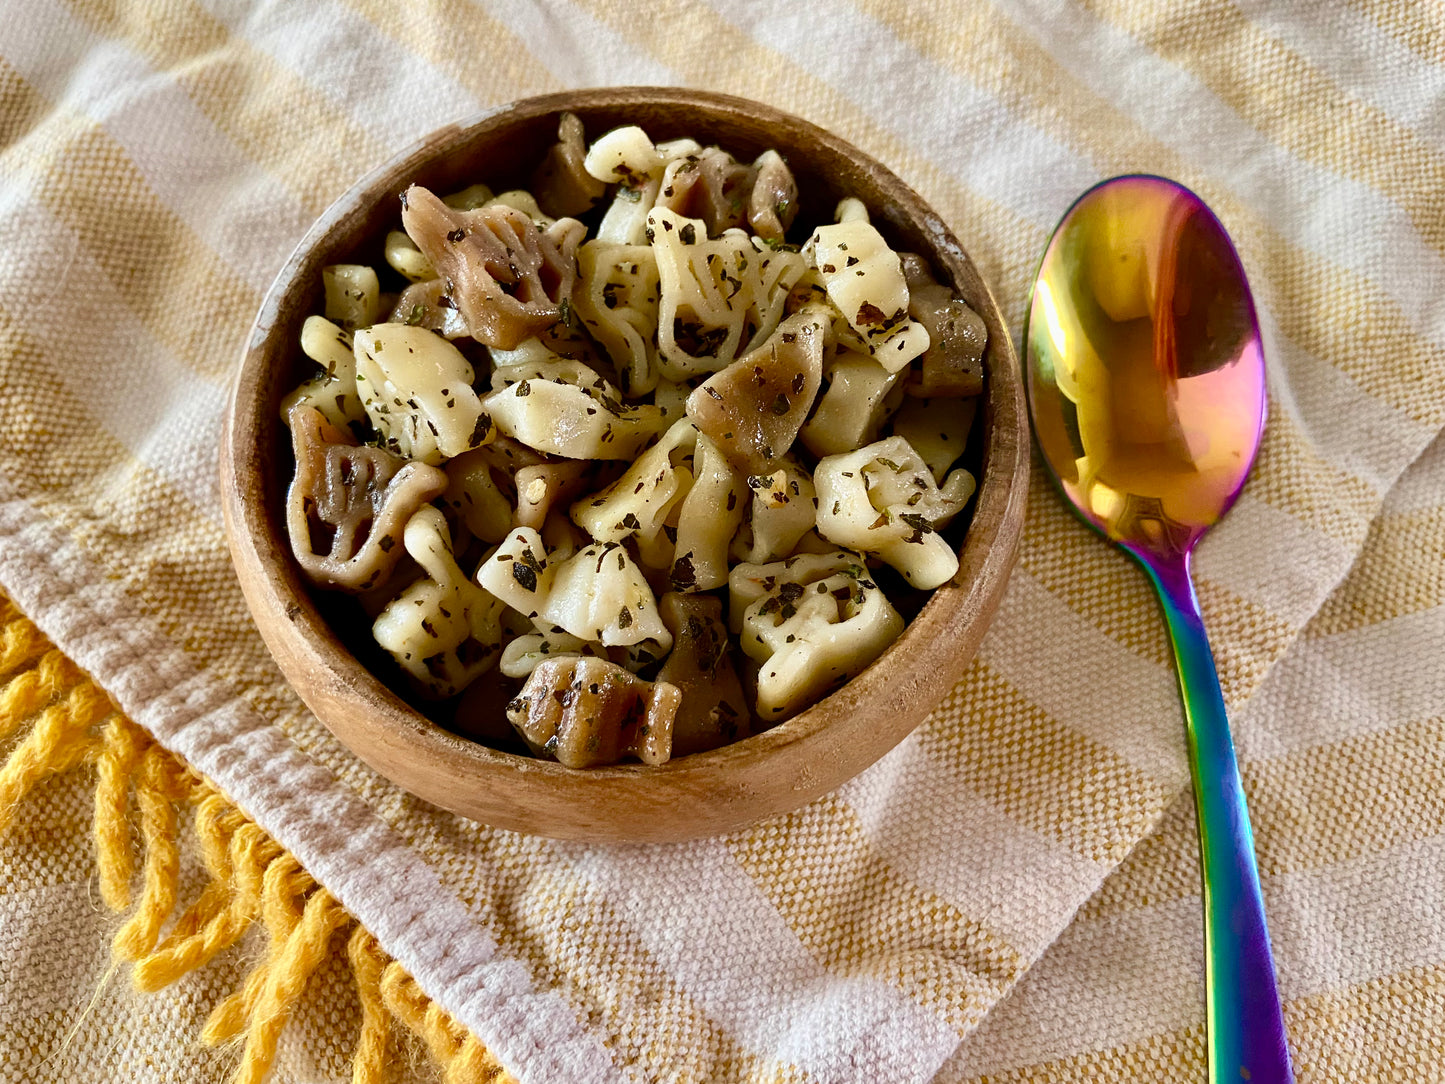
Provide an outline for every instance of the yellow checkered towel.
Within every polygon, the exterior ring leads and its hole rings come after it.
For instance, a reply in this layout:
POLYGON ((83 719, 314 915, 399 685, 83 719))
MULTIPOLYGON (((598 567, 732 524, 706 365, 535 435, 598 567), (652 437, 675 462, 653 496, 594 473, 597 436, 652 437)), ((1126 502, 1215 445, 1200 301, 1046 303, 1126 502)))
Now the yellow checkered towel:
POLYGON ((1270 359, 1270 423, 1256 473, 1237 507, 1197 553, 1199 588, 1244 766, 1292 1045, 1300 1080, 1437 1079, 1445 1037, 1445 742, 1445 213, 1445 23, 1437 7, 1400 0, 1303 5, 1265 0, 989 0, 940 6, 876 0, 828 4, 314 0, 33 0, 0 14, 0 585, 19 608, 7 674, 8 761, 0 789, 0 1080, 215 1080, 237 1064, 245 1079, 332 1080, 374 1080, 413 1072, 383 1010, 424 1039, 451 1080, 511 1074, 523 1082, 1200 1079, 1203 1025, 1198 879, 1176 684, 1156 606, 1140 573, 1074 520, 1036 476, 1020 562, 980 656, 919 731, 858 779, 802 810, 725 837, 670 847, 592 847, 501 833, 426 806, 375 774, 332 739, 280 678, 240 599, 221 527, 215 460, 227 384, 262 292, 313 218, 360 175, 432 127, 533 92, 616 83, 683 84, 751 96, 821 123, 885 162, 942 213, 990 280, 1015 327, 1043 241, 1072 198, 1105 175, 1139 171, 1171 175, 1201 193, 1230 229, 1258 295, 1270 359), (101 940, 112 932, 125 969, 111 975, 101 940), (243 1036, 244 1054, 197 1046, 243 1036), (130 915, 115 929, 94 894, 130 915))

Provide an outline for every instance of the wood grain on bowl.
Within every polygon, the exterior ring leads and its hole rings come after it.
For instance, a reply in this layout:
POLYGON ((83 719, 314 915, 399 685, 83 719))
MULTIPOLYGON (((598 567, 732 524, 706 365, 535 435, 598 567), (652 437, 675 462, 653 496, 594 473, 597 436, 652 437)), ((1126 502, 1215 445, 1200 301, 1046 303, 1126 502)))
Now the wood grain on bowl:
POLYGON ((946 225, 897 177, 847 143, 806 121, 743 99, 683 89, 620 88, 570 92, 529 99, 436 132, 364 178, 321 217, 282 270, 257 316, 234 388, 221 449, 224 512, 237 575, 261 633, 290 684, 336 737, 386 777, 432 803, 497 827, 561 838, 601 841, 673 841, 719 834, 802 805, 851 778, 902 740, 953 687, 974 654, 1001 598, 1019 543, 1028 479, 1028 444, 1020 376, 1011 339, 988 287, 946 225), (399 194, 413 182, 444 192, 482 179, 499 190, 521 185, 555 138, 560 113, 577 113, 591 137, 623 124, 639 124, 656 140, 688 136, 722 146, 744 159, 774 147, 786 157, 798 181, 801 205, 830 208, 846 194, 860 197, 896 248, 917 251, 984 318, 989 334, 984 398, 968 463, 979 483, 955 578, 936 591, 886 654, 838 691, 777 727, 738 743, 653 766, 625 765, 581 770, 492 750, 430 723, 358 660, 328 623, 297 567, 286 536, 284 511, 289 445, 279 414, 279 400, 311 371, 296 343, 302 321, 320 308, 321 269, 330 263, 378 257, 385 231, 396 226, 399 194))

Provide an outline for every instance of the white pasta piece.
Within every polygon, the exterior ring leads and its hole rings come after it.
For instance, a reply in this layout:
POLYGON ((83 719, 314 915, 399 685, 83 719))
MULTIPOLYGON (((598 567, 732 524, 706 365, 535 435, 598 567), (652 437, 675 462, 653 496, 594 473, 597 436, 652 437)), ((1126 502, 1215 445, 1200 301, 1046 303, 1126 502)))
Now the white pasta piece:
POLYGON ((521 527, 510 530, 496 550, 479 564, 475 577, 478 584, 491 594, 522 614, 532 619, 539 617, 545 601, 552 589, 557 565, 550 561, 540 534, 531 528, 521 527))
POLYGON ((477 183, 459 191, 443 197, 442 202, 447 206, 456 210, 474 210, 483 207, 494 198, 492 189, 485 184, 477 183))
POLYGON ((731 549, 733 555, 744 562, 757 563, 775 560, 792 554, 800 539, 815 526, 819 499, 813 481, 804 468, 794 461, 786 460, 774 474, 748 477, 747 483, 752 490, 752 500, 742 529, 738 532, 731 549))
POLYGON ((766 341, 781 320, 788 293, 804 270, 801 254, 755 242, 740 230, 728 230, 716 239, 708 239, 702 220, 688 218, 658 206, 647 215, 647 234, 656 258, 661 292, 657 323, 658 363, 664 378, 680 381, 724 368, 751 344, 766 341))
POLYGON ((496 195, 486 202, 483 206, 503 205, 522 212, 532 219, 539 229, 545 230, 553 225, 558 220, 542 211, 533 195, 525 190, 513 189, 496 195))
POLYGON ((542 529, 554 506, 570 500, 586 488, 590 477, 591 464, 578 460, 566 460, 526 466, 518 469, 514 477, 518 502, 514 514, 515 525, 542 529))
POLYGON ((909 396, 892 420, 893 433, 903 437, 927 464, 936 479, 942 482, 948 470, 964 452, 976 413, 978 398, 957 399, 953 398, 918 399, 909 396))
POLYGON ((672 638, 659 616, 655 597, 643 573, 618 543, 593 543, 556 567, 549 592, 543 602, 540 618, 580 638, 599 642, 610 647, 637 644, 648 639, 656 640, 665 649, 671 649, 672 638))
POLYGON ((619 391, 588 366, 554 356, 555 360, 499 367, 493 372, 493 390, 482 402, 501 432, 538 451, 573 459, 631 460, 667 423, 660 410, 652 405, 623 403, 619 391))
POLYGON ((596 232, 596 239, 601 242, 628 245, 638 245, 645 242, 648 214, 654 205, 661 186, 661 177, 644 179, 637 187, 625 185, 619 186, 596 232))
POLYGON ((550 560, 554 563, 559 563, 571 557, 592 541, 560 510, 555 510, 548 516, 541 529, 541 534, 550 560))
POLYGON ((340 264, 323 267, 322 276, 325 297, 324 316, 349 332, 374 324, 379 314, 379 281, 374 269, 365 265, 340 264))
POLYGON ((491 441, 495 435, 492 420, 472 388, 473 368, 460 351, 443 337, 424 328, 398 324, 381 324, 358 331, 354 337, 358 387, 366 412, 386 447, 404 456, 434 465, 491 441))
POLYGON ((513 513, 512 506, 506 495, 497 486, 484 453, 474 450, 451 459, 444 466, 449 483, 442 496, 442 502, 454 512, 454 522, 460 522, 473 536, 491 544, 500 543, 510 527, 513 513))
MULTIPOLYGON (((489 348, 489 353, 494 365, 494 373, 515 370, 519 373, 512 379, 519 379, 528 374, 522 372, 520 367, 533 366, 544 363, 562 363, 567 361, 552 350, 537 336, 532 336, 520 341, 513 349, 489 348)), ((501 387, 512 380, 500 379, 494 376, 492 382, 493 389, 501 387)))
POLYGON ((859 554, 837 550, 829 554, 805 554, 769 564, 738 564, 729 576, 729 617, 744 653, 757 663, 757 715, 768 723, 800 710, 843 684, 873 662, 903 630, 903 619, 870 577, 859 554))
POLYGON ((940 488, 931 470, 902 436, 894 435, 849 453, 825 457, 818 463, 814 476, 818 497, 817 526, 820 533, 835 544, 875 555, 895 568, 915 587, 929 590, 949 580, 958 569, 958 557, 948 542, 938 532, 962 509, 974 490, 974 479, 965 469, 954 470, 940 488))
POLYGON ((855 219, 817 228, 803 250, 809 264, 818 270, 830 299, 868 350, 888 371, 900 371, 927 350, 930 340, 926 328, 908 316, 909 294, 899 257, 887 244, 880 233, 867 221, 855 219))
POLYGON ((616 245, 593 239, 578 249, 579 281, 572 302, 587 328, 615 365, 622 392, 627 395, 641 395, 656 388, 659 378, 656 341, 660 290, 656 258, 650 245, 616 245))
POLYGON ((690 457, 699 434, 691 422, 684 417, 672 425, 658 441, 649 447, 621 477, 605 489, 575 503, 570 514, 575 523, 598 542, 619 542, 633 534, 641 540, 650 540, 659 535, 673 507, 687 495, 693 484, 693 475, 684 458, 690 457))
POLYGON ((324 371, 296 388, 281 401, 281 417, 288 420, 292 408, 298 404, 320 410, 328 422, 359 437, 364 435, 367 416, 357 389, 354 349, 350 334, 324 317, 311 316, 303 323, 300 339, 301 350, 324 371))
MULTIPOLYGON (((596 237, 600 242, 637 245, 644 242, 648 214, 655 204, 668 158, 639 127, 627 126, 608 132, 593 143, 584 160, 584 169, 597 179, 619 186, 598 228, 596 237)), ((681 141, 677 141, 668 149, 675 154, 681 141)))
POLYGON ((384 257, 388 265, 413 283, 428 281, 438 277, 430 262, 406 233, 400 230, 392 230, 387 234, 384 244, 384 257))
POLYGON ((510 641, 503 650, 498 668, 507 678, 526 679, 542 661, 556 658, 589 656, 596 658, 607 658, 603 646, 572 636, 562 630, 547 633, 537 632, 523 634, 510 641))
POLYGON ((653 401, 667 418, 674 420, 682 417, 685 413, 687 400, 693 389, 688 383, 660 379, 653 393, 653 401))
POLYGON ((633 185, 648 177, 661 176, 665 160, 644 130, 636 125, 616 128, 597 138, 588 150, 583 165, 589 174, 606 183, 633 185))
POLYGON ((681 592, 708 591, 727 583, 729 546, 745 514, 747 493, 745 481, 711 440, 699 432, 695 439, 692 486, 681 503, 677 519, 674 555, 669 574, 672 589, 681 592))
POLYGON ((866 223, 871 220, 865 204, 859 199, 855 197, 845 197, 836 205, 834 219, 835 223, 858 222, 860 221, 866 223))
POLYGON ((889 371, 868 355, 843 350, 832 361, 828 370, 829 383, 809 421, 802 428, 800 436, 805 446, 815 455, 820 457, 851 450, 874 441, 891 408, 896 409, 902 397, 901 370, 889 371))
POLYGON ((681 504, 680 500, 673 503, 660 531, 646 536, 635 536, 635 548, 638 562, 650 572, 666 572, 672 568, 677 553, 674 541, 681 504))
POLYGON ((457 565, 443 514, 438 509, 425 505, 408 520, 403 536, 405 549, 427 575, 410 585, 388 604, 373 624, 373 637, 417 683, 432 696, 443 698, 454 695, 494 664, 500 651, 502 602, 469 580, 457 565))

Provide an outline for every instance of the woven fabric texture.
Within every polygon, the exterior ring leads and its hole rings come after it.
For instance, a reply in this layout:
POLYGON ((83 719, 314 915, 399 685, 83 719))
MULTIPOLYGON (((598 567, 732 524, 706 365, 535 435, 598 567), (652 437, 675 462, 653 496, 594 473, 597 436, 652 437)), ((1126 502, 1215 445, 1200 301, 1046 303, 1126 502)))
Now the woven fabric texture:
MULTIPOLYGON (((640 848, 571 845, 498 832, 438 811, 378 777, 333 739, 286 686, 249 619, 226 554, 215 464, 225 394, 246 331, 269 281, 312 220, 355 179, 432 127, 533 92, 618 83, 680 84, 746 95, 819 122, 890 166, 950 222, 1018 328, 1036 259, 1057 217, 1088 184, 1122 171, 1168 174, 1202 194, 1231 231, 1258 296, 1270 364, 1270 423, 1256 472, 1237 507, 1197 553, 1197 578, 1256 818, 1264 886, 1301 1079, 1429 1079, 1445 1038, 1441 735, 1445 646, 1445 236, 1445 24, 1428 4, 1001 0, 938 7, 880 0, 810 6, 733 2, 632 5, 608 1, 461 3, 21 0, 0 21, 0 588, 144 730, 232 800, 520 1081, 530 1082, 1196 1079, 1202 1056, 1197 880, 1180 711, 1162 623, 1142 575, 1068 516, 1037 470, 1021 555, 996 623, 960 683, 910 739, 834 795, 749 830, 695 844, 640 848)), ((153 1001, 123 999, 114 976, 93 1008, 109 926, 89 907, 83 776, 63 776, 17 812, 0 879, 0 1079, 77 1079, 46 1043, 69 1028, 94 1078, 210 1081, 225 1065, 193 1047, 203 1021, 248 969, 240 946, 153 1001)), ((343 1076, 357 1010, 338 993, 335 1012, 306 1018, 301 1060, 276 1062, 281 1081, 343 1076)))

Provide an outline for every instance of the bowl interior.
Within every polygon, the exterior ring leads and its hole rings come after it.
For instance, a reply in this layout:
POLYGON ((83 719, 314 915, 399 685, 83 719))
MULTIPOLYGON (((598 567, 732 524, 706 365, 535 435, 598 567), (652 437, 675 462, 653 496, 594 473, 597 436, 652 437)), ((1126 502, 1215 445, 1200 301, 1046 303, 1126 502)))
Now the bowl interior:
POLYGON ((947 692, 972 657, 998 603, 1018 545, 1028 472, 1023 394, 1012 343, 990 291, 944 223, 900 180, 856 149, 805 121, 755 103, 693 91, 621 87, 528 99, 465 123, 440 129, 360 181, 322 216, 287 263, 262 304, 235 385, 221 454, 227 529, 241 584, 263 636, 291 685, 340 740, 382 773, 423 799, 495 826, 557 837, 601 841, 665 841, 717 834, 803 804, 849 779, 904 738, 947 692), (491 749, 434 725, 384 684, 336 634, 292 559, 284 528, 284 500, 290 476, 290 443, 279 416, 279 400, 313 371, 297 346, 301 322, 321 308, 321 268, 336 261, 381 264, 382 239, 399 224, 399 193, 414 182, 444 193, 482 180, 498 191, 528 185, 531 170, 554 140, 561 111, 582 117, 589 140, 620 124, 639 124, 655 140, 688 136, 748 159, 771 147, 785 155, 799 184, 800 219, 822 223, 842 196, 858 196, 895 249, 918 251, 987 322, 984 398, 964 460, 979 480, 954 580, 935 591, 895 644, 867 670, 818 704, 759 736, 659 766, 624 765, 580 771, 491 749))

